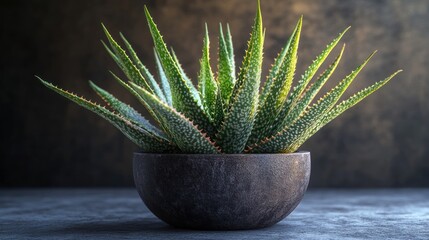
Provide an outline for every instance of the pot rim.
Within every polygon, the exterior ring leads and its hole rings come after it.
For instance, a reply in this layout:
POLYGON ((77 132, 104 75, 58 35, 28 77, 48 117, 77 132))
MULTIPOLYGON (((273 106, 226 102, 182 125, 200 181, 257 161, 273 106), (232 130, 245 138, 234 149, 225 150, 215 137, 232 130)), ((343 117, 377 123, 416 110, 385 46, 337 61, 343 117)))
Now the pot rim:
POLYGON ((201 156, 210 157, 229 157, 227 156, 236 157, 241 157, 258 156, 262 156, 260 157, 267 156, 278 156, 285 155, 290 156, 297 155, 301 156, 306 155, 310 155, 310 151, 296 151, 298 152, 290 153, 254 153, 246 154, 242 153, 234 154, 226 154, 222 153, 216 154, 204 154, 184 153, 154 153, 138 152, 134 152, 134 156, 138 156, 149 155, 153 156, 155 155, 160 156, 158 155, 173 156, 184 156, 203 157, 201 156))

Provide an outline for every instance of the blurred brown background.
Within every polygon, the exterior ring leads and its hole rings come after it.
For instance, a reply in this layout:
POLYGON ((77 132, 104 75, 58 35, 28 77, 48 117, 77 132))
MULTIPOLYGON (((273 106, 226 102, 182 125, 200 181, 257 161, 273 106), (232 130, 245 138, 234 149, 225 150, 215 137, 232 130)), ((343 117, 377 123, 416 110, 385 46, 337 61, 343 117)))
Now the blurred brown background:
MULTIPOLYGON (((237 64, 241 62, 255 11, 256 0, 209 1, 205 0, 163 0, 149 1, 127 0, 46 1, 28 0, 1 1, 2 28, 1 33, 1 127, 0 186, 132 186, 131 160, 132 152, 138 149, 110 124, 43 87, 32 75, 36 74, 62 87, 79 93, 91 99, 99 100, 86 83, 90 78, 131 104, 137 104, 136 100, 112 80, 107 70, 120 72, 103 48, 99 40, 104 38, 99 22, 104 22, 112 33, 121 31, 129 38, 148 67, 154 71, 152 45, 143 11, 143 5, 147 4, 166 40, 175 50, 189 75, 195 79, 201 52, 204 22, 208 22, 212 45, 212 59, 216 59, 218 22, 230 22, 234 41, 237 64)), ((398 68, 405 70, 387 86, 331 123, 309 140, 301 149, 311 150, 313 162, 311 187, 429 187, 429 47, 429 2, 425 0, 354 1, 345 0, 312 1, 308 0, 261 0, 264 24, 267 29, 265 49, 264 74, 287 39, 300 15, 305 15, 301 40, 297 76, 301 75, 306 67, 328 42, 347 26, 353 25, 343 41, 348 45, 339 68, 331 80, 330 86, 357 66, 372 51, 378 48, 379 52, 350 88, 349 94, 389 75, 398 68)))

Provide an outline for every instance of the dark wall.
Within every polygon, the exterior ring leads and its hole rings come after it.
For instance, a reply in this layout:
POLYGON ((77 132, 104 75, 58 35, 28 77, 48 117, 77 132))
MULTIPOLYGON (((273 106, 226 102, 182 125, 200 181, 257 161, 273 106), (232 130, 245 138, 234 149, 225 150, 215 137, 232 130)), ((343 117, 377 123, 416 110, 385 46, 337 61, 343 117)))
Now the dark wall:
MULTIPOLYGON (((143 13, 143 5, 147 3, 167 42, 172 45, 189 74, 195 79, 201 50, 204 20, 211 30, 213 56, 215 56, 218 22, 229 22, 232 30, 237 58, 242 59, 255 10, 256 0, 206 1, 202 0, 110 1, 89 0, 85 1, 28 1, 10 0, 1 2, 2 27, 1 32, 1 125, 0 186, 132 186, 131 155, 137 148, 113 127, 103 120, 43 87, 32 75, 37 74, 47 80, 92 99, 99 100, 86 83, 90 79, 105 87, 127 102, 136 105, 136 101, 111 79, 107 70, 119 71, 103 48, 99 40, 104 39, 99 22, 104 22, 113 34, 121 31, 131 40, 149 68, 153 70, 152 44, 143 13)), ((324 128, 301 148, 312 151, 313 166, 311 185, 319 187, 402 187, 429 186, 429 85, 428 81, 429 51, 429 3, 425 0, 370 1, 334 0, 325 1, 295 0, 286 1, 262 0, 262 9, 266 31, 264 75, 300 15, 305 15, 300 48, 297 77, 329 41, 348 25, 353 26, 343 41, 348 44, 342 63, 332 79, 333 83, 357 66, 372 50, 379 49, 378 53, 352 86, 348 94, 385 77, 400 68, 405 70, 387 86, 324 128)))

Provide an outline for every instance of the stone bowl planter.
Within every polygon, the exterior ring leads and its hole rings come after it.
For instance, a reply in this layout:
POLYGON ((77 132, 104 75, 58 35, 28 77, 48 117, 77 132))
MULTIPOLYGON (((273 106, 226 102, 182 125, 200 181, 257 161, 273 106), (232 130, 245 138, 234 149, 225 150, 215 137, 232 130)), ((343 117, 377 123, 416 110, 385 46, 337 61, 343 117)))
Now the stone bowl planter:
POLYGON ((134 180, 138 193, 150 211, 163 221, 175 227, 184 228, 212 230, 232 230, 261 228, 271 226, 283 219, 292 212, 302 199, 308 185, 310 174, 310 152, 298 152, 289 154, 165 154, 135 153, 133 161, 134 180))

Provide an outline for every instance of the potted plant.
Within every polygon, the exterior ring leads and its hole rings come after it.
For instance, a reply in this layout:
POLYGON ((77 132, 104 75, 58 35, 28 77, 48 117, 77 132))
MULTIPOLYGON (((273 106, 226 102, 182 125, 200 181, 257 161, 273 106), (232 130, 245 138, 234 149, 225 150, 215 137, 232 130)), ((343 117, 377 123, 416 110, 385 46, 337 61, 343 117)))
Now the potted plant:
POLYGON ((107 51, 127 77, 127 82, 112 73, 113 78, 135 96, 144 106, 160 126, 154 126, 135 110, 92 82, 91 86, 107 104, 109 109, 57 87, 39 78, 44 85, 80 105, 96 113, 111 123, 142 149, 134 155, 133 165, 135 184, 141 197, 151 211, 162 220, 174 226, 199 229, 247 229, 271 226, 286 217, 298 204, 306 191, 310 174, 310 152, 297 151, 304 142, 321 128, 342 113, 381 87, 396 75, 399 71, 338 103, 341 96, 374 54, 370 55, 365 61, 317 101, 313 101, 316 95, 335 70, 342 56, 345 45, 333 61, 318 77, 314 77, 322 64, 349 28, 340 33, 311 64, 292 89, 302 22, 302 16, 271 68, 261 91, 259 91, 264 37, 261 12, 259 2, 247 50, 240 69, 237 74, 229 25, 224 29, 220 24, 217 75, 212 72, 209 56, 209 38, 206 26, 198 83, 196 88, 185 73, 173 51, 168 49, 147 9, 145 12, 155 47, 155 58, 157 65, 157 80, 143 64, 125 37, 121 34, 125 49, 119 45, 103 25, 109 44, 103 43, 107 51))

